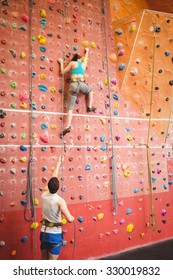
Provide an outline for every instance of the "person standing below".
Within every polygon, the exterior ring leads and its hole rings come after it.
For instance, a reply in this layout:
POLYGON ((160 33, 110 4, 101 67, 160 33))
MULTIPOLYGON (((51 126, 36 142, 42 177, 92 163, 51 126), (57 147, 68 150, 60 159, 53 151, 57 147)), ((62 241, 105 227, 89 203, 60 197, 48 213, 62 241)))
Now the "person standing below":
POLYGON ((92 87, 85 83, 85 79, 84 78, 86 67, 87 67, 88 59, 89 48, 86 48, 84 57, 82 57, 78 54, 75 54, 72 59, 70 63, 64 68, 63 59, 59 57, 58 61, 60 65, 60 70, 61 74, 64 74, 70 71, 71 79, 69 92, 68 107, 67 118, 65 126, 65 128, 60 135, 60 139, 61 138, 71 131, 71 127, 72 115, 74 107, 75 102, 79 93, 82 93, 87 95, 87 112, 95 112, 96 108, 92 106, 93 98, 93 92, 92 87))
POLYGON ((63 159, 61 155, 58 160, 54 170, 53 170, 51 179, 49 180, 48 185, 44 188, 41 196, 42 212, 42 219, 43 217, 40 235, 40 240, 41 244, 40 247, 42 254, 42 260, 57 260, 59 256, 62 245, 63 238, 62 233, 62 213, 69 223, 73 222, 74 218, 69 211, 65 200, 58 195, 57 192, 59 188, 59 181, 57 177, 59 172, 60 165, 63 159))

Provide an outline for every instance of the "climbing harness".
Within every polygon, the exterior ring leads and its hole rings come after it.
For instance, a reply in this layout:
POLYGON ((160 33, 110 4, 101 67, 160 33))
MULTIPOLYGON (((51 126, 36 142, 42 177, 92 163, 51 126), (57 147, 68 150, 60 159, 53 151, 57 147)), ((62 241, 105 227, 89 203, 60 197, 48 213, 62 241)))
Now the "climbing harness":
POLYGON ((106 1, 102 0, 102 12, 104 16, 104 29, 105 37, 104 35, 105 40, 106 54, 106 59, 107 63, 106 64, 107 68, 108 84, 109 105, 110 111, 109 109, 110 117, 110 126, 111 144, 111 148, 112 152, 111 159, 112 179, 112 186, 113 204, 114 215, 117 215, 118 211, 118 197, 116 187, 116 176, 115 172, 114 155, 113 137, 113 131, 112 126, 113 128, 112 119, 112 113, 111 104, 110 87, 110 76, 109 71, 108 54, 107 36, 106 27, 106 15, 105 2, 106 1))

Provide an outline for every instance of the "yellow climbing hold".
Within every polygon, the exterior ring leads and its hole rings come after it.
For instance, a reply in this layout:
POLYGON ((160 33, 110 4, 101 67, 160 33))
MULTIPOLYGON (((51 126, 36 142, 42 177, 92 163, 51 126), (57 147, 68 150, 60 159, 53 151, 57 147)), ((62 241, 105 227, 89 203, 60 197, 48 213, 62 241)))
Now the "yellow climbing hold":
POLYGON ((86 125, 85 130, 88 131, 90 130, 90 126, 88 125, 86 125))
POLYGON ((125 177, 129 177, 131 175, 130 171, 126 169, 125 171, 124 169, 124 175, 125 177))
POLYGON ((142 238, 146 235, 144 233, 140 233, 140 237, 142 238))
POLYGON ((46 75, 42 73, 40 75, 41 80, 42 79, 46 79, 46 75))
POLYGON ((51 124, 50 127, 52 129, 56 129, 56 125, 55 124, 51 124))
POLYGON ((104 119, 100 119, 100 120, 103 125, 106 124, 106 120, 104 119))
POLYGON ((90 44, 91 48, 95 48, 96 46, 95 42, 91 42, 90 44))
POLYGON ((101 159, 101 163, 102 163, 106 162, 107 158, 107 156, 102 156, 101 159))
POLYGON ((24 102, 23 101, 20 105, 21 108, 26 109, 27 108, 27 104, 24 102))
POLYGON ((33 198, 33 203, 34 205, 38 205, 39 203, 39 201, 36 197, 34 200, 33 198))
POLYGON ((46 44, 47 40, 45 37, 39 34, 37 37, 39 41, 40 44, 46 44))
POLYGON ((127 225, 126 230, 126 232, 131 233, 133 231, 134 227, 135 226, 131 223, 132 224, 127 225))
POLYGON ((67 221, 64 217, 61 222, 62 222, 62 225, 64 225, 68 222, 67 221))
POLYGON ((27 158, 26 157, 22 157, 21 159, 20 157, 20 162, 24 162, 22 163, 26 162, 27 158))
POLYGON ((110 80, 110 78, 106 77, 104 80, 105 85, 107 86, 110 80))
POLYGON ((88 41, 83 41, 82 44, 83 47, 87 47, 89 43, 88 41))
POLYGON ((114 106, 115 108, 119 108, 119 104, 118 103, 114 103, 114 106))
POLYGON ((40 17, 45 18, 46 18, 46 11, 43 9, 41 9, 40 12, 40 17))
POLYGON ((97 216, 98 220, 100 220, 104 218, 104 213, 99 213, 97 216))
POLYGON ((26 53, 24 52, 23 51, 20 55, 20 56, 23 60, 26 56, 26 53))
POLYGON ((34 139, 37 138, 37 134, 34 132, 32 135, 33 140, 34 139))
POLYGON ((38 229, 36 228, 40 225, 39 224, 38 222, 33 222, 30 226, 31 229, 38 229))
POLYGON ((131 139, 133 138, 129 135, 127 135, 126 139, 129 141, 133 140, 131 139))
POLYGON ((51 87, 50 90, 52 93, 56 92, 56 88, 55 87, 51 87))

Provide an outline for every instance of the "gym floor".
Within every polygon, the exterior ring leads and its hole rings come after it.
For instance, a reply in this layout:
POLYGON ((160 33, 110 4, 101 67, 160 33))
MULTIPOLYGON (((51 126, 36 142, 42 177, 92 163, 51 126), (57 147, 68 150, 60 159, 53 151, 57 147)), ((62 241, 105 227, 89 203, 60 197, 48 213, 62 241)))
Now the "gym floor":
POLYGON ((160 242, 150 245, 138 248, 124 252, 122 252, 117 254, 104 257, 100 258, 100 260, 173 260, 173 239, 169 239, 171 240, 168 240, 160 242))

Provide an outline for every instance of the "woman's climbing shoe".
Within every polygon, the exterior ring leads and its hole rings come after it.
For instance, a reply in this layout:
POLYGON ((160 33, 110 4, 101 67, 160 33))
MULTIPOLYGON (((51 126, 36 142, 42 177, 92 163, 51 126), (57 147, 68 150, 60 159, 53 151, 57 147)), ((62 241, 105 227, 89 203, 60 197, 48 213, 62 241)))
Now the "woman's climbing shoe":
POLYGON ((63 137, 64 136, 71 131, 71 126, 63 130, 61 134, 60 135, 61 140, 63 137))
POLYGON ((92 106, 91 108, 89 107, 87 107, 87 112, 95 112, 96 108, 92 106))

